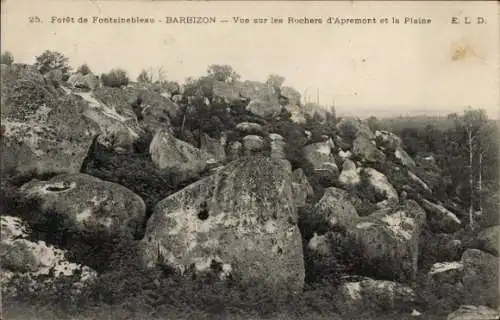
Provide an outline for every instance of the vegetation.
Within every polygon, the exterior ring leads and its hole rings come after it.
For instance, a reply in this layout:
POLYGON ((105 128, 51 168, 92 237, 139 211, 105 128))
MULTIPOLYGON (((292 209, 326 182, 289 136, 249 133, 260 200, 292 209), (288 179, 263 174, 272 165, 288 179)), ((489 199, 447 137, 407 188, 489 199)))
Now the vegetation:
POLYGON ((0 64, 2 64, 11 65, 13 62, 14 64, 14 58, 11 52, 7 51, 4 51, 0 56, 0 64))
POLYGON ((86 64, 82 64, 77 70, 77 72, 83 75, 86 75, 91 73, 91 71, 90 67, 86 64))
POLYGON ((51 71, 55 70, 59 70, 62 74, 62 78, 65 82, 69 78, 71 70, 71 68, 69 65, 69 59, 61 53, 55 51, 47 50, 40 55, 36 57, 35 65, 41 74, 45 74, 51 71))
POLYGON ((126 71, 122 69, 118 68, 115 69, 112 69, 109 73, 101 75, 101 81, 104 86, 112 87, 114 88, 118 88, 129 85, 129 78, 126 71))

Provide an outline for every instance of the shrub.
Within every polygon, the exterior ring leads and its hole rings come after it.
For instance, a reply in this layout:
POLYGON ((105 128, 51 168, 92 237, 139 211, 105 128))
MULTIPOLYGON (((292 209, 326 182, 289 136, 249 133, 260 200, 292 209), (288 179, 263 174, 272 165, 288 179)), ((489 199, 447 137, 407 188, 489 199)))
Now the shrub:
POLYGON ((88 65, 87 64, 83 64, 77 69, 77 73, 79 73, 83 75, 86 75, 91 73, 91 71, 88 65))
POLYGON ((127 86, 129 82, 129 78, 126 72, 122 69, 112 69, 109 73, 101 75, 101 80, 103 85, 105 86, 119 88, 123 86, 127 86))
POLYGON ((7 51, 5 51, 1 54, 0 59, 0 64, 3 64, 10 65, 14 62, 14 58, 11 52, 7 51))
POLYGON ((68 58, 61 53, 54 51, 47 50, 40 55, 36 57, 36 61, 35 65, 40 73, 45 74, 52 70, 61 70, 63 80, 66 81, 69 77, 71 69, 68 62, 68 58))

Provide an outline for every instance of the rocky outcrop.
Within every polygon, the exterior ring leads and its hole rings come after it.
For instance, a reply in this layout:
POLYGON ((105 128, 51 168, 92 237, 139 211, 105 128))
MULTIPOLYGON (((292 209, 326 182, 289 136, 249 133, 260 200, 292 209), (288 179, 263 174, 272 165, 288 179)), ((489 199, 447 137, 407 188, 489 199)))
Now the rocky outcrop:
POLYGON ((46 215, 55 213, 68 222, 78 231, 82 233, 92 233, 105 229, 112 233, 120 233, 133 235, 139 232, 145 218, 145 204, 140 197, 128 189, 118 184, 101 180, 95 177, 84 174, 68 174, 57 176, 47 181, 34 180, 23 185, 19 191, 23 201, 34 201, 41 212, 46 215))
POLYGON ((374 193, 377 198, 381 198, 388 201, 388 203, 393 204, 398 202, 399 198, 398 194, 396 190, 388 180, 386 176, 378 171, 372 168, 359 168, 360 175, 366 174, 369 183, 373 188, 374 193))
POLYGON ((499 305, 499 294, 498 290, 499 280, 499 258, 485 252, 475 249, 469 249, 464 252, 461 260, 464 272, 462 281, 463 283, 465 295, 465 303, 473 305, 484 305, 490 307, 497 308, 499 305))
POLYGON ((438 232, 451 233, 455 232, 460 229, 462 221, 458 219, 456 215, 447 209, 443 205, 433 203, 425 199, 422 199, 421 204, 428 214, 429 224, 432 230, 438 232))
POLYGON ((349 189, 354 187, 359 184, 361 180, 360 175, 360 171, 356 170, 356 165, 353 161, 349 159, 345 159, 342 166, 342 171, 338 179, 338 180, 340 184, 343 188, 347 188, 349 189))
POLYGON ((446 319, 449 320, 496 320, 500 319, 500 311, 492 309, 488 307, 480 305, 479 306, 467 305, 462 305, 456 310, 448 315, 446 319))
POLYGON ((315 205, 313 214, 315 218, 320 220, 331 229, 344 228, 359 217, 356 209, 349 200, 349 196, 347 192, 341 189, 333 187, 326 189, 324 194, 320 201, 315 205))
POLYGON ((47 294, 57 289, 55 281, 64 278, 71 283, 71 294, 79 292, 84 286, 89 284, 96 279, 97 273, 93 270, 85 266, 70 262, 65 257, 66 252, 47 244, 43 241, 35 241, 28 240, 29 234, 26 224, 19 218, 10 216, 1 216, 1 226, 2 232, 0 246, 0 255, 2 260, 0 282, 2 289, 2 295, 5 297, 14 297, 25 294, 24 292, 17 292, 17 288, 28 288, 30 293, 39 292, 43 292, 47 294))
POLYGON ((377 146, 382 148, 388 151, 389 152, 394 152, 398 149, 402 149, 402 143, 401 138, 398 137, 398 136, 391 132, 383 130, 377 130, 375 133, 375 139, 377 146))
POLYGON ((71 75, 67 81, 68 85, 75 89, 95 90, 95 89, 99 87, 100 83, 99 78, 95 75, 91 73, 84 75, 80 73, 76 73, 72 75, 71 75))
POLYGON ((343 284, 338 288, 333 300, 336 306, 342 314, 353 316, 368 311, 376 313, 378 312, 399 311, 399 312, 411 310, 417 299, 415 292, 409 287, 395 282, 366 278, 362 280, 353 282, 347 282, 343 284))
POLYGON ((433 233, 426 231, 421 235, 420 258, 420 262, 423 267, 427 267, 439 262, 443 262, 456 261, 460 260, 465 249, 462 241, 452 234, 440 233, 433 233))
POLYGON ((463 270, 463 264, 460 262, 452 262, 434 263, 428 273, 425 285, 426 289, 425 300, 431 305, 435 306, 440 309, 441 312, 445 311, 450 312, 458 308, 463 300, 464 289, 462 284, 463 270))
POLYGON ((156 133, 151 142, 149 150, 153 163, 160 169, 167 169, 174 170, 180 173, 184 180, 197 176, 202 172, 207 169, 209 165, 215 162, 215 159, 207 153, 197 148, 186 142, 177 139, 166 130, 159 130, 156 133))
POLYGON ((366 162, 371 163, 381 163, 385 161, 385 154, 376 147, 373 142, 363 135, 359 135, 353 142, 353 147, 352 151, 355 156, 361 159, 366 162))
POLYGON ((400 164, 410 169, 414 169, 416 167, 416 163, 415 162, 408 154, 405 150, 401 148, 397 148, 394 152, 394 157, 398 160, 400 164))
POLYGON ((220 277, 226 277, 225 270, 240 279, 259 282, 264 285, 286 284, 293 290, 300 290, 304 283, 304 271, 301 238, 297 223, 298 217, 293 201, 291 166, 287 161, 260 157, 247 157, 232 162, 213 175, 199 181, 166 198, 157 205, 147 224, 146 232, 141 244, 145 264, 151 266, 157 263, 164 264, 182 271, 192 270, 196 273, 213 272, 220 277))
POLYGON ((346 140, 347 143, 351 142, 356 139, 356 137, 362 136, 369 140, 375 139, 375 135, 370 129, 366 122, 356 118, 354 119, 344 118, 336 124, 336 128, 339 135, 342 139, 346 140))

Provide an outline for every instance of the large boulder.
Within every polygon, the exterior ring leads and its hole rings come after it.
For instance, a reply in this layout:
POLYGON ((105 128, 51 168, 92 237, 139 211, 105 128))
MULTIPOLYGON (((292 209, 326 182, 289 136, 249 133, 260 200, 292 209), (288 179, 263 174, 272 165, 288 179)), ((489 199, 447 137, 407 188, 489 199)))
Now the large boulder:
POLYGON ((398 137, 398 136, 391 132, 383 130, 377 130, 375 133, 375 140, 378 146, 390 152, 393 152, 402 147, 402 143, 401 138, 398 137))
POLYGON ((252 99, 249 103, 246 108, 246 110, 257 116, 267 119, 271 119, 281 114, 282 107, 278 104, 268 100, 260 99, 252 99))
POLYGON ((241 122, 236 125, 236 129, 245 134, 255 134, 263 136, 264 134, 264 130, 263 126, 257 123, 251 122, 241 122))
POLYGON ((359 184, 361 180, 360 173, 361 172, 357 170, 356 165, 353 161, 349 159, 345 159, 342 165, 342 171, 338 177, 338 181, 343 188, 347 188, 348 189, 353 188, 359 184))
POLYGON ((416 164, 414 160, 408 154, 405 150, 401 148, 397 148, 394 152, 394 157, 404 166, 410 169, 414 169, 416 166, 416 164))
POLYGON ((95 75, 91 73, 84 75, 80 73, 76 73, 72 75, 71 75, 67 81, 68 85, 75 89, 94 90, 99 87, 100 83, 99 78, 95 75))
POLYGON ((425 284, 425 297, 426 302, 438 309, 441 312, 450 312, 458 308, 463 300, 463 295, 464 293, 462 281, 463 273, 463 266, 462 262, 452 261, 450 262, 435 263, 428 272, 425 284))
POLYGON ((433 233, 426 229, 421 235, 420 256, 420 265, 424 268, 429 267, 436 263, 460 260, 465 249, 462 241, 452 234, 440 233, 433 233))
POLYGON ((313 215, 322 221, 331 229, 344 228, 359 217, 356 209, 349 200, 349 196, 347 192, 341 189, 333 187, 326 189, 323 196, 314 208, 313 215))
POLYGON ((349 119, 351 118, 344 118, 336 124, 336 128, 339 136, 343 139, 347 141, 347 143, 351 142, 356 139, 356 137, 362 136, 371 141, 371 140, 375 139, 375 135, 370 129, 367 123, 357 118, 349 119))
POLYGON ((307 160, 312 164, 315 174, 320 175, 323 180, 326 181, 327 186, 331 185, 335 182, 338 177, 340 172, 336 164, 334 156, 331 150, 334 148, 334 144, 332 140, 328 138, 328 140, 311 144, 304 147, 304 154, 307 160))
POLYGON ((498 257, 499 255, 499 250, 500 230, 500 226, 496 225, 498 226, 493 226, 485 229, 480 232, 474 242, 474 247, 481 250, 489 253, 494 255, 498 257))
POLYGON ((301 168, 294 170, 292 176, 292 182, 293 194, 294 202, 297 207, 301 207, 305 205, 308 198, 312 197, 314 195, 314 191, 307 178, 307 177, 301 168))
POLYGON ((259 152, 263 150, 265 145, 265 141, 262 137, 255 135, 248 135, 244 137, 243 138, 243 144, 246 155, 252 155, 259 152))
POLYGON ((164 169, 175 170, 182 177, 181 180, 186 180, 197 177, 202 172, 206 170, 215 160, 210 154, 195 147, 188 143, 181 140, 177 139, 171 134, 167 130, 163 129, 156 132, 150 145, 149 152, 152 160, 156 167, 163 170, 164 169))
POLYGON ((31 293, 48 294, 58 289, 54 281, 64 279, 71 283, 71 293, 78 293, 84 286, 89 284, 96 279, 97 273, 93 270, 86 266, 70 262, 65 258, 66 252, 47 244, 43 241, 34 241, 28 240, 30 234, 27 226, 20 218, 9 216, 1 216, 0 218, 2 231, 0 245, 0 256, 2 260, 0 282, 2 289, 2 296, 6 297, 21 297, 26 292, 19 292, 18 288, 27 288, 31 293))
POLYGON ((364 161, 371 163, 383 163, 385 160, 385 154, 376 147, 373 142, 363 135, 359 135, 353 142, 353 148, 352 150, 354 155, 364 161))
POLYGON ((249 104, 247 105, 246 110, 259 117, 269 119, 273 118, 281 114, 282 108, 279 102, 278 96, 274 88, 263 83, 252 81, 245 81, 236 85, 239 87, 240 95, 250 100, 249 104))
POLYGON ((230 105, 231 104, 241 101, 242 97, 240 95, 239 89, 233 85, 222 81, 214 81, 213 86, 212 93, 214 98, 217 99, 217 98, 221 100, 225 103, 230 105))
POLYGON ((485 306, 462 305, 456 310, 448 315, 446 320, 496 320, 500 319, 500 312, 485 306))
POLYGON ((367 278, 357 281, 347 282, 343 284, 338 288, 333 300, 335 305, 342 314, 348 316, 352 316, 369 311, 374 313, 401 312, 410 311, 415 304, 417 299, 416 293, 410 287, 396 282, 381 280, 377 280, 367 278))
POLYGON ((461 260, 464 270, 463 279, 462 279, 465 295, 465 303, 473 305, 484 305, 489 307, 498 308, 500 299, 498 290, 499 282, 499 258, 477 249, 469 249, 464 252, 461 260))
POLYGON ((287 161, 261 157, 247 157, 232 162, 216 173, 193 184, 166 198, 157 205, 147 224, 146 232, 141 245, 145 265, 150 266, 160 263, 181 271, 191 270, 197 273, 214 272, 220 277, 226 277, 228 273, 244 281, 251 281, 270 286, 287 284, 293 290, 300 290, 304 283, 304 271, 301 236, 297 224, 298 219, 292 192, 291 166, 287 161))
POLYGON ((425 209, 428 215, 429 223, 430 228, 434 231, 439 232, 448 233, 452 233, 458 231, 461 227, 462 221, 458 219, 456 215, 447 209, 443 205, 433 203, 425 199, 421 199, 421 206, 425 209))
POLYGON ((22 106, 17 107, 16 113, 12 113, 2 106, 2 121, 0 137, 2 149, 1 168, 2 178, 18 175, 25 176, 64 173, 74 173, 79 171, 87 155, 95 137, 99 132, 99 128, 91 121, 82 116, 85 106, 72 97, 61 98, 58 103, 44 103, 43 101, 30 107, 27 105, 25 110, 22 106))
POLYGON ((378 171, 372 168, 359 168, 359 175, 366 175, 368 182, 372 187, 376 197, 384 200, 381 201, 387 200, 388 204, 393 204, 398 202, 399 198, 398 194, 396 190, 389 181, 385 175, 378 171))
POLYGON ((63 217, 78 231, 82 233, 93 232, 104 229, 110 231, 133 235, 140 231, 145 218, 145 203, 140 197, 128 189, 116 183, 108 182, 92 176, 80 173, 60 175, 46 181, 34 180, 23 185, 19 191, 23 201, 34 201, 43 215, 55 213, 63 217))
POLYGON ((407 200, 397 207, 385 209, 366 217, 355 219, 346 229, 341 236, 340 246, 334 250, 347 250, 354 256, 351 262, 358 261, 356 270, 368 276, 379 277, 401 281, 415 279, 418 268, 419 240, 422 227, 425 222, 425 212, 414 200, 407 200))

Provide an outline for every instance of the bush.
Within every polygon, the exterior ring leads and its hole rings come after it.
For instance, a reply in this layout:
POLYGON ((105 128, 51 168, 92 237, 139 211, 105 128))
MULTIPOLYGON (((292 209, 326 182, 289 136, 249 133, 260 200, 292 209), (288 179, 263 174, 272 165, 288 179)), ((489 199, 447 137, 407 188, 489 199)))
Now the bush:
POLYGON ((119 88, 125 86, 127 86, 129 82, 129 78, 126 72, 122 69, 112 69, 109 73, 101 75, 101 80, 103 85, 105 86, 119 88))
POLYGON ((77 70, 77 73, 79 73, 85 76, 86 75, 91 73, 91 71, 88 65, 86 64, 81 65, 77 70))
POLYGON ((7 51, 5 51, 1 54, 0 59, 0 64, 3 64, 10 65, 14 62, 14 58, 11 52, 7 51))
POLYGON ((47 50, 40 55, 36 57, 36 61, 35 65, 40 73, 45 74, 53 70, 58 70, 62 73, 62 77, 65 82, 68 79, 70 74, 71 68, 69 65, 68 58, 61 53, 53 51, 47 50))

